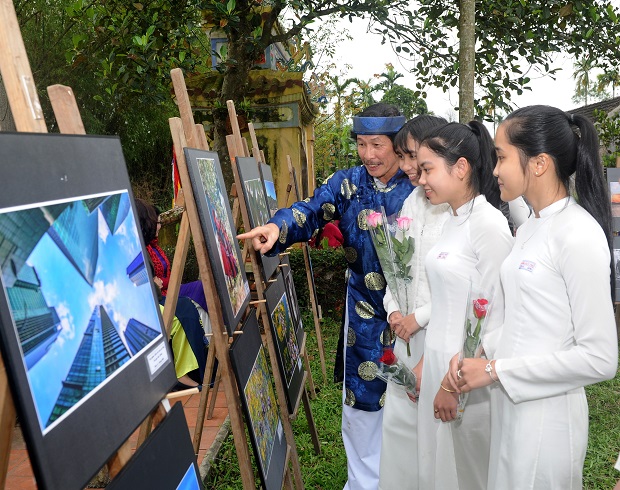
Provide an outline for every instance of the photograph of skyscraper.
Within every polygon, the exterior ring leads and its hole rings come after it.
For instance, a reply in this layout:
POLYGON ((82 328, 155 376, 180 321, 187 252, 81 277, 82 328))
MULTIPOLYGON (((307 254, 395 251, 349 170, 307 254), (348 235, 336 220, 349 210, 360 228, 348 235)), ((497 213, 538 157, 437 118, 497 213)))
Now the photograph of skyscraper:
POLYGON ((129 362, 147 346, 163 337, 157 303, 147 278, 138 231, 127 192, 106 195, 96 195, 64 202, 46 203, 0 211, 0 265, 3 282, 11 310, 14 331, 19 341, 31 393, 43 433, 50 431, 129 362))

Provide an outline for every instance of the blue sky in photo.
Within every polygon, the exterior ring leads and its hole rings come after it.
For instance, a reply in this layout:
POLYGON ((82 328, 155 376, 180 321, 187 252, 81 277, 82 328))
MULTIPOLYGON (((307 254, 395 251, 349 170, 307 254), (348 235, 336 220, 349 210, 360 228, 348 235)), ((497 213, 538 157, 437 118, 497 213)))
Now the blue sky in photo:
POLYGON ((182 480, 178 486, 176 490, 200 490, 200 488, 193 463, 192 463, 185 474, 182 480))
POLYGON ((266 190, 267 196, 272 198, 277 200, 275 187, 273 182, 265 180, 264 182, 266 190))
MULTIPOLYGON (((62 331, 45 356, 27 372, 41 427, 45 426, 62 387, 62 383, 69 371, 95 306, 103 305, 111 319, 123 333, 129 318, 135 318, 161 332, 157 306, 149 283, 136 287, 126 274, 126 268, 141 250, 137 228, 131 211, 113 236, 98 209, 99 245, 97 266, 93 286, 89 285, 75 269, 46 233, 26 261, 29 265, 35 268, 41 282, 41 290, 49 307, 55 307, 61 321, 62 331)), ((122 199, 129 199, 126 193, 122 199)))

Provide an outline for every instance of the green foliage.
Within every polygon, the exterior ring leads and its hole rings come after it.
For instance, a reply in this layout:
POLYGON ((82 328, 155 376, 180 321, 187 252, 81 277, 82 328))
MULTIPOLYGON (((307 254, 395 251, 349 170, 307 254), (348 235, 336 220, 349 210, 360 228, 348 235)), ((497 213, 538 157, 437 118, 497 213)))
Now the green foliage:
MULTIPOLYGON (((476 3, 476 48, 475 85, 484 92, 475 102, 478 114, 482 117, 486 115, 489 106, 511 111, 510 98, 513 93, 520 94, 529 87, 531 67, 553 76, 556 70, 549 69, 553 54, 562 52, 580 59, 585 52, 602 65, 612 65, 617 59, 620 36, 618 26, 618 12, 609 2, 602 0, 566 2, 562 0, 486 0, 476 3)), ((459 74, 458 54, 459 50, 457 29, 459 16, 458 3, 448 0, 421 0, 419 7, 404 14, 399 13, 384 19, 382 26, 376 26, 375 30, 396 43, 398 52, 413 59, 416 63, 414 72, 417 76, 416 90, 418 97, 426 97, 425 87, 431 85, 445 89, 457 86, 459 74)))
POLYGON ((597 79, 595 87, 596 92, 601 98, 605 98, 609 97, 607 90, 611 85, 611 97, 614 98, 616 97, 616 88, 620 83, 620 70, 616 69, 610 69, 602 73, 597 75, 597 79))
POLYGON ((604 95, 602 91, 597 91, 596 85, 591 79, 591 72, 596 66, 596 62, 591 57, 587 56, 574 63, 574 68, 573 77, 576 83, 575 90, 572 100, 575 103, 583 103, 587 105, 592 102, 592 98, 599 98, 604 95))
POLYGON ((619 478, 618 473, 614 468, 620 449, 620 427, 617 420, 618 414, 618 400, 620 396, 620 371, 613 380, 586 387, 586 394, 588 399, 590 426, 587 451, 584 466, 583 488, 587 490, 595 490, 607 488, 611 489, 619 478))
POLYGON ((425 100, 417 96, 415 91, 395 83, 390 89, 386 90, 381 100, 381 102, 393 104, 400 108, 407 119, 410 119, 415 116, 428 113, 428 109, 425 100))
MULTIPOLYGON (((149 84, 155 80, 143 72, 144 81, 151 80, 146 86, 152 88, 143 99, 138 92, 126 91, 122 79, 102 78, 99 67, 104 53, 87 54, 86 49, 68 65, 65 55, 69 53, 77 53, 77 46, 86 46, 103 36, 105 32, 93 37, 87 29, 88 24, 105 6, 112 7, 112 2, 98 5, 72 0, 17 0, 15 6, 19 24, 49 131, 58 131, 46 89, 49 85, 60 84, 69 86, 73 89, 86 131, 90 134, 118 135, 121 141, 131 181, 135 191, 140 195, 168 207, 171 199, 171 150, 172 144, 167 119, 179 113, 170 96, 170 89, 165 81, 157 87, 149 84), (113 88, 114 83, 123 88, 113 88), (78 10, 84 18, 78 17, 78 10)), ((141 49, 147 49, 143 42, 152 43, 159 33, 148 26, 135 42, 142 45, 141 49)), ((124 27, 127 35, 138 36, 134 26, 129 24, 124 27)), ((110 36, 108 47, 112 50, 118 49, 117 40, 110 36)), ((162 20, 162 15, 153 13, 154 18, 162 20)), ((143 12, 151 10, 143 7, 143 12)))
MULTIPOLYGON (((322 309, 323 316, 328 316, 340 321, 343 312, 345 296, 345 275, 347 268, 347 264, 342 248, 334 249, 318 249, 310 248, 310 256, 314 273, 315 287, 317 292, 318 302, 322 309)), ((302 311, 311 311, 311 306, 303 252, 301 248, 291 248, 289 257, 299 304, 302 311)))
POLYGON ((597 129, 600 142, 604 149, 603 162, 604 166, 609 167, 615 167, 617 157, 620 156, 620 119, 617 115, 611 117, 604 111, 597 110, 593 113, 596 120, 595 125, 597 129))
MULTIPOLYGON (((141 3, 129 3, 123 0, 109 0, 105 2, 90 2, 86 0, 75 0, 67 5, 66 14, 73 24, 72 46, 65 53, 67 62, 75 66, 84 65, 96 74, 104 91, 115 104, 122 104, 127 97, 146 103, 156 103, 170 98, 169 85, 169 73, 172 68, 180 67, 190 71, 198 68, 198 62, 211 54, 198 50, 205 37, 200 28, 200 13, 198 2, 190 0, 157 0, 141 3)), ((104 95, 96 93, 95 98, 104 101, 104 95)))
MULTIPOLYGON (((308 351, 314 382, 318 389, 317 398, 310 403, 321 446, 321 453, 317 455, 314 450, 305 415, 301 406, 299 414, 292 424, 305 489, 314 490, 342 488, 347 480, 347 462, 341 435, 342 385, 333 383, 330 379, 326 384, 321 384, 321 370, 312 318, 306 313, 303 317, 307 338, 308 351)), ((231 433, 224 442, 205 481, 206 488, 229 489, 241 489, 242 485, 233 438, 231 433)), ((328 317, 322 323, 322 334, 326 356, 328 376, 332 373, 340 326, 340 322, 328 317)), ((248 439, 255 476, 258 472, 250 443, 248 439)))
POLYGON ((330 175, 338 170, 351 167, 359 163, 359 158, 357 152, 356 142, 351 138, 350 133, 352 128, 350 124, 339 127, 333 119, 328 117, 319 119, 315 125, 315 174, 317 182, 321 183, 330 175))

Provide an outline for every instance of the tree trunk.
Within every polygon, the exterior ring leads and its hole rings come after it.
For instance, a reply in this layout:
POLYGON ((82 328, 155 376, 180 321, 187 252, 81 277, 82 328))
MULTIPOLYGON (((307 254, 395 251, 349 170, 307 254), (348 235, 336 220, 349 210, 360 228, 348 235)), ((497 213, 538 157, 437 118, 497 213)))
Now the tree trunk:
POLYGON ((474 92, 475 70, 475 0, 461 0, 459 8, 460 12, 459 21, 459 35, 460 39, 459 46, 459 122, 466 123, 474 119, 474 92))

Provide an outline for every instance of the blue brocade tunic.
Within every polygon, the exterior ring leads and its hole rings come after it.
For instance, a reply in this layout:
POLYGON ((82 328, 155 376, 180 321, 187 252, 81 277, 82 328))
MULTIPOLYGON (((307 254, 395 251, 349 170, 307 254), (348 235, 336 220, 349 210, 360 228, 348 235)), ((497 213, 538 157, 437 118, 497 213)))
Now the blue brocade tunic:
POLYGON ((270 221, 280 228, 279 238, 269 255, 281 252, 293 243, 310 240, 315 230, 333 220, 339 220, 339 227, 343 234, 345 256, 348 263, 347 299, 348 319, 345 376, 345 404, 364 411, 377 411, 382 408, 385 397, 386 383, 375 376, 376 363, 385 348, 394 342, 387 322, 383 302, 386 284, 368 229, 366 218, 371 212, 383 206, 388 216, 400 211, 403 201, 411 192, 413 187, 405 174, 400 171, 383 187, 378 186, 362 165, 339 171, 330 176, 322 186, 316 190, 313 197, 294 204, 289 208, 279 210, 270 221))

